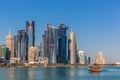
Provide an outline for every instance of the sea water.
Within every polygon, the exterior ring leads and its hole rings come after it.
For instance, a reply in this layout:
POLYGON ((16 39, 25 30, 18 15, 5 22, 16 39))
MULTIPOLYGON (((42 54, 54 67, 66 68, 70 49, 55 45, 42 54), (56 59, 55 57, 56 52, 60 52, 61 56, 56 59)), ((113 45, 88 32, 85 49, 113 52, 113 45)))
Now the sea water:
POLYGON ((22 68, 0 68, 0 80, 120 80, 120 67, 102 67, 101 71, 99 72, 97 72, 93 73, 89 72, 88 67, 44 67, 46 68, 42 67, 32 68, 28 67, 24 67, 22 68))

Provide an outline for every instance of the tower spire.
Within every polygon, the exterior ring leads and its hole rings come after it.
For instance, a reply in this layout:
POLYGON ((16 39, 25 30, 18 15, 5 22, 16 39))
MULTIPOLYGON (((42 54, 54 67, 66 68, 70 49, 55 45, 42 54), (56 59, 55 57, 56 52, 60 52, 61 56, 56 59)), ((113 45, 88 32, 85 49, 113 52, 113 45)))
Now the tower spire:
POLYGON ((11 28, 9 28, 9 35, 11 35, 11 28))

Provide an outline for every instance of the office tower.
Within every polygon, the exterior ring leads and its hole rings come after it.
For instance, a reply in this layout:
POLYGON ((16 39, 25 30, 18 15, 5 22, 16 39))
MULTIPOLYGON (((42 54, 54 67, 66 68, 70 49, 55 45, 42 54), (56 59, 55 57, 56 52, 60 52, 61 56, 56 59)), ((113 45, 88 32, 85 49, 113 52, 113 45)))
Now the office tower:
POLYGON ((34 64, 35 60, 36 48, 32 46, 31 46, 28 51, 28 63, 30 64, 34 64))
POLYGON ((90 64, 91 62, 91 57, 88 57, 87 62, 87 64, 90 64))
POLYGON ((78 52, 79 62, 81 64, 86 64, 86 52, 82 50, 78 52))
POLYGON ((26 30, 27 38, 27 42, 28 50, 30 46, 35 46, 35 22, 34 21, 30 22, 26 21, 26 30))
POLYGON ((66 30, 68 29, 66 25, 63 23, 61 23, 58 30, 58 53, 57 57, 58 63, 65 63, 66 65, 67 61, 67 41, 66 30))
POLYGON ((105 64, 105 58, 104 60, 102 52, 98 52, 98 56, 95 61, 96 64, 105 64))
POLYGON ((10 52, 10 59, 14 58, 14 36, 12 36, 10 30, 9 33, 6 37, 6 47, 9 48, 10 52))
POLYGON ((48 59, 49 63, 54 64, 52 63, 57 63, 57 55, 58 51, 57 53, 58 49, 58 45, 57 47, 58 43, 58 34, 57 36, 58 32, 57 34, 58 30, 59 29, 57 29, 50 24, 48 24, 45 26, 45 30, 43 36, 43 42, 42 47, 44 47, 40 49, 42 49, 41 52, 42 50, 41 55, 41 57, 48 57, 48 59))
POLYGON ((77 56, 77 50, 76 41, 76 37, 74 32, 70 32, 69 34, 68 43, 69 47, 68 45, 68 52, 70 59, 70 64, 76 64, 77 58, 76 54, 77 56))
POLYGON ((18 47, 17 45, 18 48, 17 53, 17 57, 21 59, 22 62, 26 61, 28 56, 27 51, 27 44, 26 46, 27 42, 27 38, 25 30, 18 30, 17 40, 18 44, 17 43, 18 47))

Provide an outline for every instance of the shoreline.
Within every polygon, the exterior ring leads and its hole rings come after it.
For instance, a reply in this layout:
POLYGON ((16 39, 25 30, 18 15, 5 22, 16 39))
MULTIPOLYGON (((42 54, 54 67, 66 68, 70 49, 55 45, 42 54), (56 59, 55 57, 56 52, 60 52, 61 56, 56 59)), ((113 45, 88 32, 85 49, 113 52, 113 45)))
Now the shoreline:
MULTIPOLYGON (((46 64, 48 65, 40 64, 27 64, 27 65, 23 63, 17 64, 12 64, 0 63, 0 68, 5 68, 3 67, 7 68, 12 67, 17 67, 15 68, 20 67, 87 67, 93 64, 46 64)), ((99 64, 99 66, 103 67, 104 66, 120 66, 120 64, 99 64)))

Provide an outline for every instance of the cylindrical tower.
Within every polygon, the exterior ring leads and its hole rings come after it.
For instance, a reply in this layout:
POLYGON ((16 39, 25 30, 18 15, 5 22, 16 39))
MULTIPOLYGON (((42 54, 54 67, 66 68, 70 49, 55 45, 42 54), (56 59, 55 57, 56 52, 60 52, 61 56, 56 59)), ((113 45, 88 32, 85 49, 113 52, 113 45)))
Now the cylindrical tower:
POLYGON ((70 32, 69 34, 69 38, 68 42, 69 40, 68 46, 69 44, 69 50, 68 48, 69 52, 68 50, 70 59, 70 64, 76 64, 76 54, 77 50, 76 45, 76 37, 74 32, 70 32))

